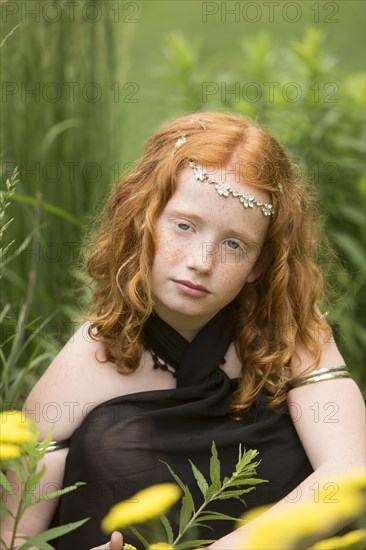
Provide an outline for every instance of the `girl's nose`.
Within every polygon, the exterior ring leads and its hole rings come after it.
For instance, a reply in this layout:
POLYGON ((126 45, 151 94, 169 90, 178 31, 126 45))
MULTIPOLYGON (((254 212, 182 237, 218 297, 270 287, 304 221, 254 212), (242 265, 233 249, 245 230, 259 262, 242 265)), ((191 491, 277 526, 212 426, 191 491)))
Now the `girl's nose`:
POLYGON ((213 265, 215 260, 215 256, 217 252, 217 247, 216 243, 202 242, 201 244, 195 247, 190 248, 187 252, 187 258, 186 263, 188 268, 207 273, 212 271, 213 265))

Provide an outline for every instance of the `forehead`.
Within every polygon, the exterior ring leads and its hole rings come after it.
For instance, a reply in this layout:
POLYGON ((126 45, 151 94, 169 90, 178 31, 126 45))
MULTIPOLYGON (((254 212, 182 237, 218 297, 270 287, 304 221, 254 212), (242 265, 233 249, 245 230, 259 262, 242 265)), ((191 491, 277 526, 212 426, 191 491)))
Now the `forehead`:
MULTIPOLYGON (((259 207, 245 208, 239 199, 230 195, 227 197, 219 195, 214 185, 196 180, 191 168, 187 167, 178 175, 176 191, 166 205, 165 211, 174 210, 189 212, 200 217, 205 221, 219 224, 224 228, 228 228, 249 233, 262 242, 264 238, 270 223, 270 217, 264 215, 259 207)), ((234 174, 223 171, 217 171, 214 175, 215 179, 226 182, 239 193, 251 195, 265 202, 270 202, 270 195, 262 190, 255 188, 251 185, 238 182, 234 174)))

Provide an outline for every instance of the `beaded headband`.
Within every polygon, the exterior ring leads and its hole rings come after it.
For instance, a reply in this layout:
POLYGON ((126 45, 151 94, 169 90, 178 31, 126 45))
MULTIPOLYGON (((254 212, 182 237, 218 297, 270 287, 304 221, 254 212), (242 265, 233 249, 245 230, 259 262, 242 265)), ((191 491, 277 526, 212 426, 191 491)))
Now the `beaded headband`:
MULTIPOLYGON (((241 193, 233 189, 225 182, 215 180, 204 167, 196 165, 194 161, 190 160, 188 165, 192 168, 195 179, 207 183, 213 184, 217 192, 220 196, 227 197, 231 194, 233 197, 238 198, 245 208, 252 208, 255 206, 260 207, 265 216, 270 216, 274 214, 274 210, 272 204, 261 201, 250 195, 241 193)), ((181 145, 187 141, 185 134, 176 141, 173 151, 173 156, 181 145)))

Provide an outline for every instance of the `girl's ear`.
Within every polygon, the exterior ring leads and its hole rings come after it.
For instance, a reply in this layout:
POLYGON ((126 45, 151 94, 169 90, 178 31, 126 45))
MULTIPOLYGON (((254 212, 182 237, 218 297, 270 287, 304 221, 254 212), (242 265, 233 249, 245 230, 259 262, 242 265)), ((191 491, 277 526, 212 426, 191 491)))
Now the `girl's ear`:
POLYGON ((257 259, 254 264, 252 269, 247 278, 246 282, 251 283, 256 281, 263 273, 269 265, 272 260, 272 255, 270 251, 269 247, 267 243, 265 243, 262 248, 257 259))

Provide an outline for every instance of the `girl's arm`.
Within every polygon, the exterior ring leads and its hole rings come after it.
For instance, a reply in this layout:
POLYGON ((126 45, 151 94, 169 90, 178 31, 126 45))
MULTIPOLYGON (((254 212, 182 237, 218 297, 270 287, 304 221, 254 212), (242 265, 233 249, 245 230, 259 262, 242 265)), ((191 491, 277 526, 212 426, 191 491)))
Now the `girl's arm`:
MULTIPOLYGON (((298 505, 300 514, 302 513, 300 507, 304 500, 316 500, 317 488, 321 491, 326 483, 336 483, 341 475, 364 466, 365 462, 365 406, 360 390, 353 380, 348 378, 323 381, 295 388, 288 392, 288 403, 293 422, 314 471, 297 488, 259 517, 222 538, 208 547, 212 550, 246 549, 245 542, 253 528, 266 528, 266 520, 273 518, 280 511, 293 511, 298 505)), ((321 368, 345 364, 334 342, 328 342, 322 345, 322 357, 318 368, 321 368)), ((305 349, 298 346, 298 356, 291 365, 294 376, 300 375, 312 361, 305 349)))

